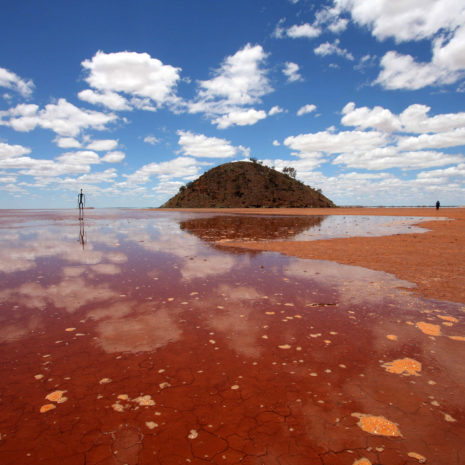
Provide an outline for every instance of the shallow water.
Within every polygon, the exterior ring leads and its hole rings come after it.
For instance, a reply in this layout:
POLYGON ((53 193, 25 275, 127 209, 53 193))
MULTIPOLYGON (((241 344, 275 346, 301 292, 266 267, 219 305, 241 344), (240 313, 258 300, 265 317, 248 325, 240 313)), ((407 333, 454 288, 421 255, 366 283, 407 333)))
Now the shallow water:
POLYGON ((181 229, 188 231, 208 241, 226 242, 230 240, 252 241, 263 240, 279 240, 304 241, 352 237, 368 237, 415 233, 425 233, 427 229, 414 225, 425 220, 434 221, 439 218, 407 217, 339 215, 327 216, 312 216, 220 215, 211 214, 188 219, 181 222, 181 229))
POLYGON ((373 464, 419 463, 422 457, 435 464, 459 464, 465 461, 465 372, 462 367, 465 353, 464 305, 418 298, 405 289, 413 286, 385 273, 325 261, 301 260, 271 253, 251 253, 215 247, 218 240, 296 238, 324 227, 332 218, 253 218, 177 213, 124 210, 92 211, 81 222, 74 211, 4 212, 0 220, 0 365, 1 371, 0 464, 202 464, 352 464, 365 457, 373 464))

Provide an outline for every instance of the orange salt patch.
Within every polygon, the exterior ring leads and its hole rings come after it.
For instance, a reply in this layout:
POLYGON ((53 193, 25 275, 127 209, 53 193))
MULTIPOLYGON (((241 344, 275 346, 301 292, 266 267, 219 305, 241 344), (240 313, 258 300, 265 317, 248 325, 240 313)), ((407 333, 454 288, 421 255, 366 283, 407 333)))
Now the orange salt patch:
POLYGON ((398 339, 398 337, 396 335, 390 334, 386 336, 386 338, 392 341, 397 341, 398 339))
POLYGON ((290 349, 292 347, 288 344, 283 344, 285 345, 279 345, 278 348, 286 350, 286 349, 290 349))
POLYGON ((65 331, 70 332, 72 332, 76 330, 76 328, 66 328, 65 331))
POLYGON ((382 365, 389 373, 400 374, 407 376, 413 375, 415 376, 419 376, 419 372, 421 371, 422 367, 421 363, 413 359, 407 358, 403 358, 405 359, 400 359, 392 361, 393 362, 388 362, 382 365))
POLYGON ((45 413, 56 408, 57 407, 53 404, 44 404, 40 409, 40 413, 45 413))
POLYGON ((441 329, 439 325, 432 324, 424 322, 417 322, 416 325, 424 334, 434 336, 440 336, 441 334, 441 329))
POLYGON ((453 325, 453 323, 452 322, 448 322, 446 321, 441 323, 445 326, 452 327, 453 325))
POLYGON ((463 336, 449 336, 450 339, 458 341, 464 341, 465 343, 465 337, 463 336))
POLYGON ((443 320, 450 322, 457 323, 459 320, 457 318, 450 316, 441 315, 437 315, 437 317, 443 320))
POLYGON ((396 424, 388 420, 382 416, 374 416, 366 414, 356 413, 352 413, 352 416, 359 418, 360 421, 357 424, 362 430, 371 434, 385 436, 393 437, 397 437, 402 436, 401 432, 396 424))
POLYGON ((265 312, 266 315, 273 315, 276 313, 274 312, 265 312))
POLYGON ((45 398, 50 401, 54 402, 61 403, 67 400, 67 398, 62 396, 67 391, 57 390, 47 395, 45 398))
POLYGON ((124 407, 120 404, 118 403, 114 403, 116 404, 112 404, 112 408, 116 411, 118 412, 122 412, 124 411, 124 407))
POLYGON ((133 399, 133 402, 135 402, 139 404, 141 406, 151 406, 155 405, 155 401, 152 400, 151 395, 143 395, 133 399))
POLYGON ((427 459, 423 456, 415 452, 409 452, 407 455, 410 457, 415 459, 418 460, 419 463, 425 463, 427 459))
POLYGON ((362 458, 353 462, 353 465, 372 465, 372 462, 366 458, 362 458))

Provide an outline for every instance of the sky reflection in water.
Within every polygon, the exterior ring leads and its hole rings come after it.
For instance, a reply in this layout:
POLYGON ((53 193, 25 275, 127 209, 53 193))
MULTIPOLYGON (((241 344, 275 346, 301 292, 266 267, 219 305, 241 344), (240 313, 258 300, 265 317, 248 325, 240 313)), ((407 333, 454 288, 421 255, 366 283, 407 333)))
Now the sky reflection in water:
POLYGON ((416 453, 437 464, 456 463, 464 448, 465 375, 462 367, 465 351, 464 305, 420 299, 405 289, 413 286, 388 274, 326 261, 301 260, 276 254, 238 251, 214 247, 215 241, 235 239, 308 239, 309 235, 328 235, 333 230, 392 231, 394 222, 408 229, 412 223, 399 218, 250 217, 108 210, 87 212, 81 223, 74 211, 6 212, 0 221, 0 334, 3 413, 7 414, 0 421, 0 463, 19 463, 27 452, 37 462, 59 463, 64 459, 97 463, 96 448, 109 460, 126 460, 120 463, 180 463, 203 460, 227 463, 267 459, 267 463, 307 463, 312 459, 327 463, 349 463, 366 456, 373 463, 404 464, 416 453), (66 401, 48 402, 44 397, 59 389, 66 401), (402 436, 378 434, 395 423, 402 436), (367 428, 368 420, 379 423, 377 431, 367 428), (120 442, 129 437, 129 447, 120 448, 120 442), (84 440, 91 431, 94 440, 84 440))

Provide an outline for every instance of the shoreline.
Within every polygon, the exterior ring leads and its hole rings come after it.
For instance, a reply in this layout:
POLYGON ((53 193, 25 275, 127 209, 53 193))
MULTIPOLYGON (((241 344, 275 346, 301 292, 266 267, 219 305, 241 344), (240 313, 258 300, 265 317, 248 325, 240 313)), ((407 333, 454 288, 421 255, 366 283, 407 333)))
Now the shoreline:
POLYGON ((429 230, 420 234, 399 234, 391 236, 369 237, 357 237, 308 241, 269 241, 251 242, 235 241, 220 245, 227 247, 235 247, 253 250, 277 252, 294 257, 334 261, 338 263, 359 266, 392 274, 403 280, 414 283, 417 287, 409 291, 430 298, 465 303, 465 208, 442 208, 438 210, 431 208, 374 208, 370 207, 356 208, 277 209, 161 209, 161 211, 183 211, 205 213, 268 215, 341 215, 433 217, 438 219, 434 221, 419 221, 417 225, 429 230))

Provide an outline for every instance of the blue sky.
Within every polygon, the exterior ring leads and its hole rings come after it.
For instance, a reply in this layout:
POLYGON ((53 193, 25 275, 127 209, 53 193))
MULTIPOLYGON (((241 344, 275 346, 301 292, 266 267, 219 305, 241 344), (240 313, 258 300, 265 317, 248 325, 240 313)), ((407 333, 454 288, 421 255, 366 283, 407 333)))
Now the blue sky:
POLYGON ((0 23, 0 208, 75 207, 78 190, 84 188, 89 206, 159 206, 187 183, 216 165, 254 157, 278 169, 293 165, 298 179, 322 191, 339 205, 432 205, 438 198, 444 204, 465 205, 465 5, 463 0, 332 0, 320 2, 303 0, 101 1, 77 1, 3 2, 0 23))

